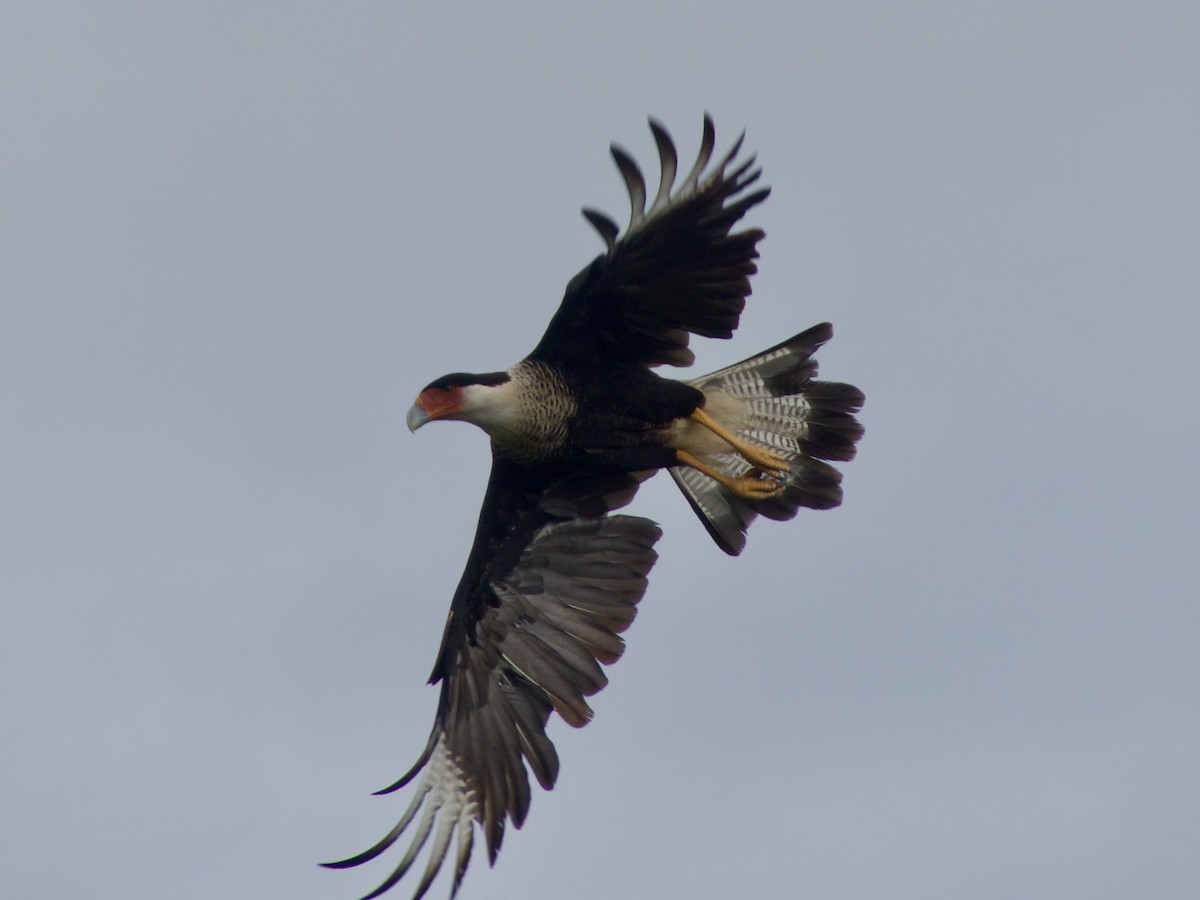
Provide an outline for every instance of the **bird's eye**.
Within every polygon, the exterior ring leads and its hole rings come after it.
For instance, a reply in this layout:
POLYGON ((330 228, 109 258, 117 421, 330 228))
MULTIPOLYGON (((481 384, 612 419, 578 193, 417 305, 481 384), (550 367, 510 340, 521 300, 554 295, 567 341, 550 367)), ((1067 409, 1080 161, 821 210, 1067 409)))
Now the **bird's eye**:
POLYGON ((454 392, 455 388, 452 386, 443 386, 441 389, 444 393, 449 394, 454 392))

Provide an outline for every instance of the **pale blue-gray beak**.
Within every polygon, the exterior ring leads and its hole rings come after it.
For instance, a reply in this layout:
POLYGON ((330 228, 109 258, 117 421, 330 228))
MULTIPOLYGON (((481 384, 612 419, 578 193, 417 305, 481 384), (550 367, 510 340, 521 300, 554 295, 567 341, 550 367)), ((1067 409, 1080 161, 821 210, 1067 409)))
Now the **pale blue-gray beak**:
POLYGON ((406 423, 411 433, 414 432, 429 421, 430 417, 429 413, 414 404, 409 410, 406 416, 406 423))

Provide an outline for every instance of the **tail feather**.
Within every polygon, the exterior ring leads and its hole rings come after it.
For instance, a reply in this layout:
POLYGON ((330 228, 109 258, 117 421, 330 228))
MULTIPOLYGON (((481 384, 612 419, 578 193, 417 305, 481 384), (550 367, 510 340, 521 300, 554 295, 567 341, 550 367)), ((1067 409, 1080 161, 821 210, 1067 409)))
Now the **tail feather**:
MULTIPOLYGON (((783 493, 763 501, 742 500, 711 478, 690 467, 673 467, 670 473, 718 545, 730 555, 738 555, 745 546, 747 529, 758 515, 780 521, 792 519, 801 507, 827 509, 838 506, 842 501, 841 473, 826 462, 852 460, 864 429, 854 416, 865 400, 861 391, 851 385, 813 380, 818 368, 813 353, 832 336, 832 326, 825 322, 751 358, 689 382, 710 397, 719 393, 740 402, 740 421, 734 424, 739 436, 779 452, 787 458, 790 468, 783 493)), ((708 456, 707 462, 735 478, 745 474, 751 466, 733 450, 708 456)))

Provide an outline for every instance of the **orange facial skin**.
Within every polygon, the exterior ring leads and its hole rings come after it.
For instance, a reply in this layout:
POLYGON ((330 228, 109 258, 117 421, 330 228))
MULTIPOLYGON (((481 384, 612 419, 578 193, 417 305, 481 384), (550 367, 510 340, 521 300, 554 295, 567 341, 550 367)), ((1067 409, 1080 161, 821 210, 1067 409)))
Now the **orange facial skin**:
POLYGON ((428 421, 451 417, 462 410, 462 388, 458 386, 449 387, 431 387, 421 392, 406 418, 409 429, 414 432, 428 421))

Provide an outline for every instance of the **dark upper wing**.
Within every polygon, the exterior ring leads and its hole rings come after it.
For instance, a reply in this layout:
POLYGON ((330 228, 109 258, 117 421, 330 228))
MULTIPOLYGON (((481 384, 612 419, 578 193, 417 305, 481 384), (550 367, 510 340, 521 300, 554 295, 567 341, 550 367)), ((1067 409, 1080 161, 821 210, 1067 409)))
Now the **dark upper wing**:
POLYGON ((439 706, 428 744, 414 767, 383 794, 404 786, 421 774, 414 798, 398 824, 378 844, 358 856, 328 866, 339 868, 366 862, 389 848, 422 813, 408 850, 389 878, 364 900, 379 896, 405 874, 432 834, 434 844, 413 900, 424 894, 446 858, 451 840, 458 836, 452 897, 466 872, 477 822, 482 829, 491 862, 500 847, 507 819, 521 826, 531 801, 527 767, 546 790, 557 778, 558 759, 544 728, 553 709, 573 726, 585 725, 592 715, 585 699, 607 684, 599 663, 614 663, 623 652, 622 633, 633 619, 657 553, 652 548, 662 532, 647 519, 605 513, 630 501, 640 480, 626 473, 558 476, 496 460, 493 467, 473 549, 455 596, 431 682, 441 682, 439 706))
POLYGON ((742 139, 706 173, 714 144, 714 127, 706 114, 701 150, 690 172, 672 192, 678 157, 670 137, 658 122, 649 121, 662 163, 659 189, 647 209, 645 182, 634 160, 616 144, 611 150, 631 197, 631 219, 623 237, 613 220, 589 208, 583 213, 603 237, 609 249, 570 281, 561 305, 530 357, 548 362, 581 361, 600 356, 648 365, 690 366, 694 356, 688 348, 689 334, 729 339, 736 327, 750 289, 749 276, 755 272, 756 244, 765 234, 757 228, 731 234, 730 230, 746 211, 767 197, 768 187, 745 193, 762 172, 753 168, 754 157, 735 161, 742 139))

